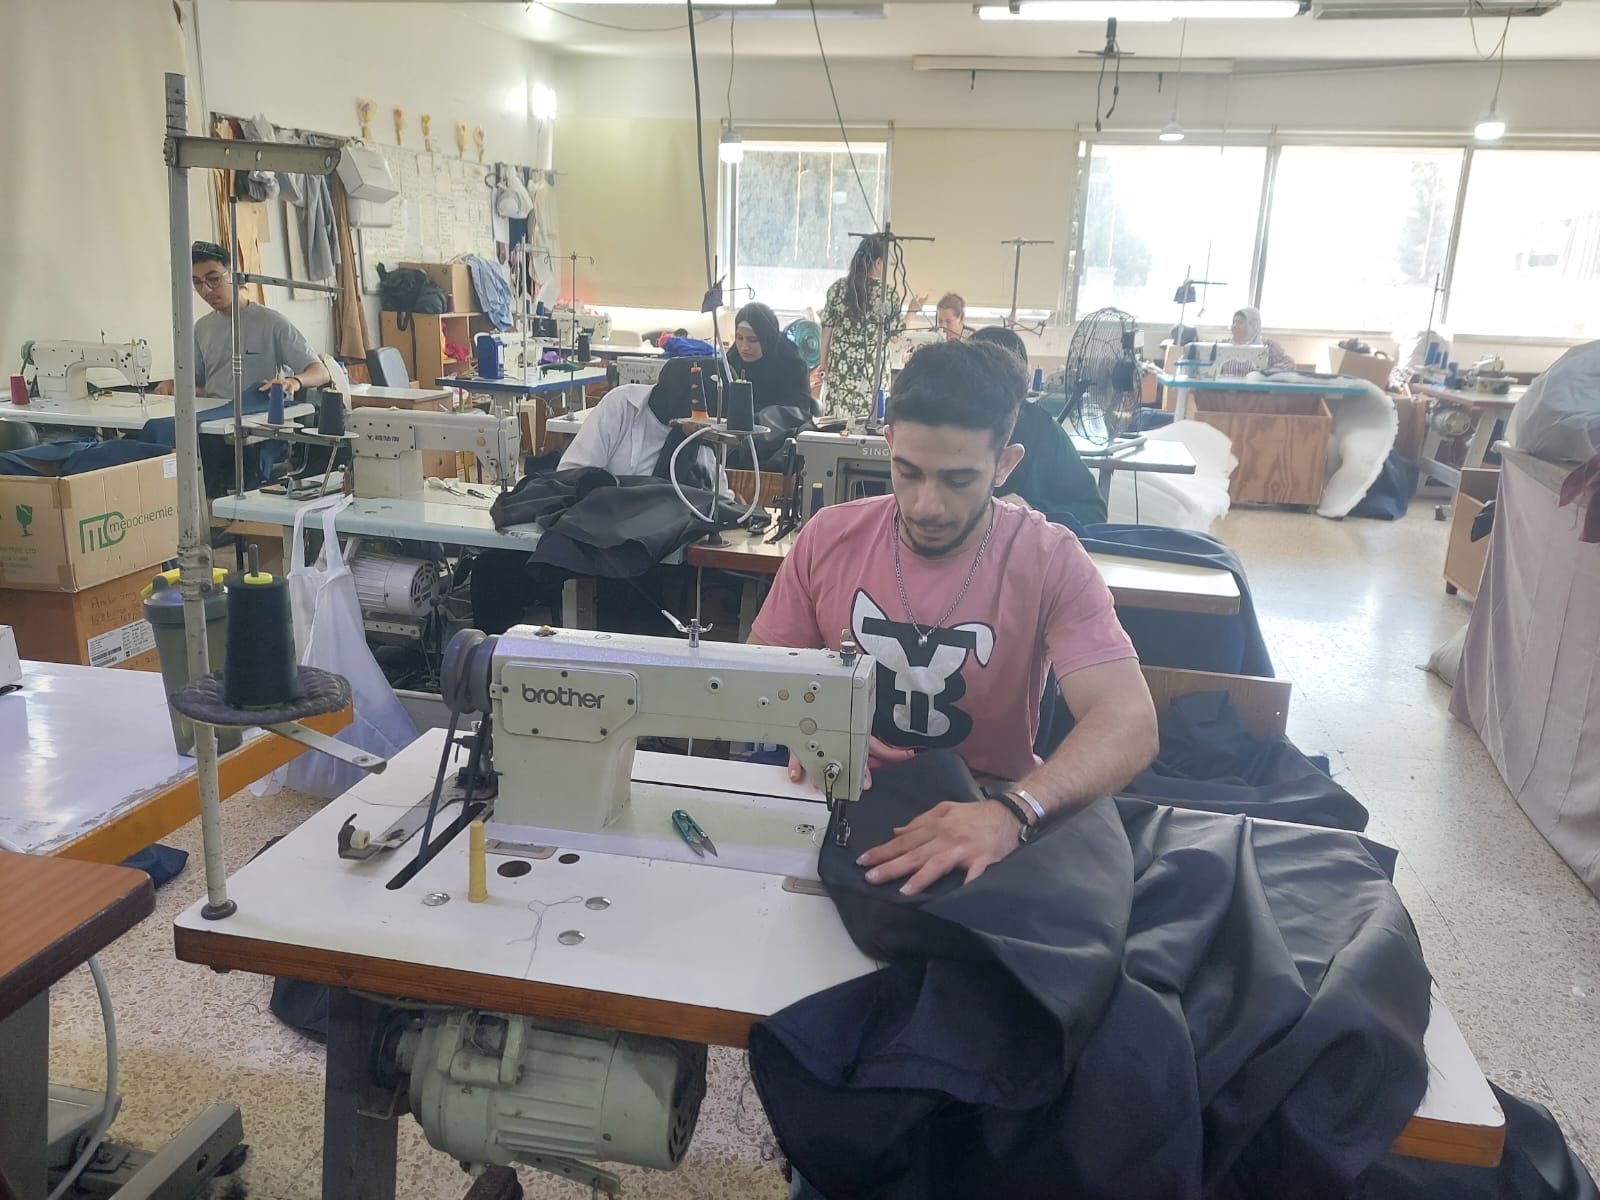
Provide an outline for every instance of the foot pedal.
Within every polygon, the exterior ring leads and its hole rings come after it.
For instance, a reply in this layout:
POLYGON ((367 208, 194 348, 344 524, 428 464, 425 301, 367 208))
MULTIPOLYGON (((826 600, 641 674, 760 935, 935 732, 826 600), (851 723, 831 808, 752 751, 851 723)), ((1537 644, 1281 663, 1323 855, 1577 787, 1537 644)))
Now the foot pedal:
POLYGON ((504 1166, 490 1166, 474 1183, 463 1200, 524 1200, 524 1191, 514 1169, 504 1166))

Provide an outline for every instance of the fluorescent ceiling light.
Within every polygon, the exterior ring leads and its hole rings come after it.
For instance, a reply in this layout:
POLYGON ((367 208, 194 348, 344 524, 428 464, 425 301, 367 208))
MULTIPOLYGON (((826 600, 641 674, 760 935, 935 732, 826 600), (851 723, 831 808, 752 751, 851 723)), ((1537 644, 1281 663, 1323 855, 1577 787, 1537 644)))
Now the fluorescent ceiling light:
MULTIPOLYGON (((555 7, 584 7, 617 6, 642 7, 646 6, 683 8, 684 0, 548 0, 555 7)), ((778 0, 714 0, 708 3, 701 3, 696 0, 695 8, 713 10, 750 7, 775 7, 778 0)))
POLYGON ((1317 20, 1436 19, 1461 19, 1475 16, 1490 20, 1514 16, 1521 17, 1540 16, 1560 5, 1561 0, 1512 0, 1508 3, 1501 0, 1311 0, 1311 16, 1317 20))
POLYGON ((1022 0, 1014 13, 1009 5, 981 5, 976 11, 983 20, 1068 21, 1100 23, 1111 17, 1123 22, 1167 22, 1183 19, 1244 19, 1291 18, 1302 13, 1302 0, 1022 0))

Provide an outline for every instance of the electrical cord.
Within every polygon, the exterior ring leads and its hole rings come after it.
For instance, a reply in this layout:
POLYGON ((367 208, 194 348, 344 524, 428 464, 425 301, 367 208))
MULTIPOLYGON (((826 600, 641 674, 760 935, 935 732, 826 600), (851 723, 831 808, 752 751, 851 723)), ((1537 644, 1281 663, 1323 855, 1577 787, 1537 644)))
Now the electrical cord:
MULTIPOLYGON (((622 25, 599 21, 563 10, 541 0, 526 0, 525 13, 535 6, 572 21, 612 31, 635 33, 654 33, 679 32, 685 28, 684 24, 641 27, 622 25)), ((721 18, 719 13, 695 19, 694 24, 700 24, 721 18)))
POLYGON ((95 986, 101 1010, 106 1050, 106 1081, 102 1111, 93 1134, 76 1160, 49 1195, 48 1200, 60 1200, 72 1187, 98 1151, 114 1118, 118 1084, 118 1060, 116 1031, 107 984, 97 956, 91 955, 87 961, 95 986))
MULTIPOLYGON (((708 523, 714 524, 714 506, 712 512, 703 513, 691 503, 683 491, 676 474, 677 459, 684 449, 697 438, 714 428, 708 425, 697 428, 680 442, 669 459, 669 480, 678 498, 691 513, 708 523)), ((760 474, 759 463, 753 433, 745 436, 750 447, 754 477, 753 495, 749 506, 739 518, 737 522, 741 524, 752 515, 759 504, 760 494, 760 474)), ((712 484, 715 490, 720 483, 718 479, 712 484)))
POLYGON ((1512 14, 1507 14, 1501 36, 1486 56, 1483 52, 1476 37, 1475 12, 1483 7, 1480 0, 1472 0, 1468 7, 1469 28, 1475 52, 1482 61, 1487 61, 1503 51, 1508 33, 1512 14))
POLYGON ((881 231, 882 227, 864 186, 843 119, 831 74, 831 69, 822 38, 815 0, 808 0, 815 37, 837 121, 854 176, 866 207, 869 218, 875 231, 881 231))

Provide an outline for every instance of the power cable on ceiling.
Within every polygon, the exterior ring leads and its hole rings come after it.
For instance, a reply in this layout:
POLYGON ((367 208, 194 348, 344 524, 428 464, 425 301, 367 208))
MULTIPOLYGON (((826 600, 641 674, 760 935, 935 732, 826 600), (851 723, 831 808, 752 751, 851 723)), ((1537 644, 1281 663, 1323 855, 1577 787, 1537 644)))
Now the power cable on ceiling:
POLYGON ((729 62, 727 86, 725 101, 726 111, 730 129, 732 126, 732 116, 731 95, 733 87, 736 58, 735 45, 736 12, 730 10, 728 14, 729 24, 729 62))
MULTIPOLYGON (((689 26, 685 23, 662 26, 634 27, 599 21, 570 12, 540 0, 527 0, 525 7, 525 14, 535 6, 553 14, 578 23, 612 31, 634 33, 660 33, 681 31, 689 26)), ((691 20, 695 25, 718 19, 720 14, 712 14, 695 19, 691 15, 691 20)))
POLYGON ((815 0, 808 0, 815 37, 837 121, 853 173, 866 208, 868 217, 875 231, 881 231, 882 227, 872 202, 868 195, 857 164, 842 115, 831 75, 831 69, 822 38, 815 0))

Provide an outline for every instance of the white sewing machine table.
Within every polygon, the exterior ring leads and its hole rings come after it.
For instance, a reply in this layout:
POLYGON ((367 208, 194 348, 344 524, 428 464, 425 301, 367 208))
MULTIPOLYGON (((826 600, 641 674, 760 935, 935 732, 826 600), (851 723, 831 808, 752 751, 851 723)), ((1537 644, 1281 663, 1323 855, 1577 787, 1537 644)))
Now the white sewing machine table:
MULTIPOLYGON (((434 729, 395 757, 384 775, 368 778, 229 878, 229 893, 239 910, 225 921, 205 921, 198 901, 175 920, 175 953, 186 962, 323 983, 330 987, 322 1193, 324 1200, 394 1200, 396 1123, 390 1095, 369 1083, 370 1052, 385 1009, 372 995, 526 1015, 709 1044, 743 1047, 751 1024, 799 999, 875 968, 853 945, 826 895, 786 889, 784 876, 699 861, 682 842, 655 859, 560 847, 541 860, 490 852, 488 902, 468 902, 468 838, 460 834, 405 885, 391 891, 385 884, 415 855, 415 842, 363 862, 339 859, 335 842, 345 817, 376 833, 430 793, 444 734, 434 729), (508 878, 497 868, 526 862, 527 873, 508 878)), ((823 835, 827 809, 788 782, 781 768, 640 753, 635 762, 634 821, 642 826, 683 806, 725 850, 752 822, 794 824, 798 845, 823 835), (638 783, 640 777, 684 780, 691 771, 699 787, 638 783)), ((1395 1145, 1396 1152, 1488 1166, 1499 1160, 1504 1120, 1460 1032, 1436 992, 1426 1041, 1430 1091, 1395 1145)))
MULTIPOLYGON (((139 432, 149 420, 174 417, 176 404, 172 397, 148 393, 142 398, 132 393, 110 392, 97 398, 83 401, 68 400, 49 408, 36 405, 0 407, 0 420, 14 420, 42 426, 88 428, 104 431, 139 432)), ((233 431, 232 417, 208 420, 200 424, 201 433, 229 438, 233 431)), ((308 403, 286 405, 285 412, 288 419, 315 414, 316 408, 308 403)), ((229 402, 197 396, 197 408, 201 411, 229 402)), ((260 414, 253 414, 246 419, 259 419, 260 414)))

